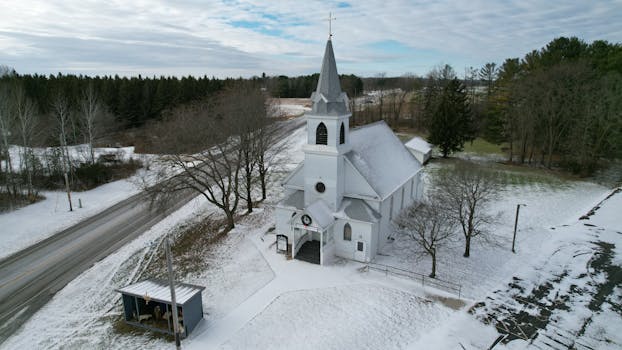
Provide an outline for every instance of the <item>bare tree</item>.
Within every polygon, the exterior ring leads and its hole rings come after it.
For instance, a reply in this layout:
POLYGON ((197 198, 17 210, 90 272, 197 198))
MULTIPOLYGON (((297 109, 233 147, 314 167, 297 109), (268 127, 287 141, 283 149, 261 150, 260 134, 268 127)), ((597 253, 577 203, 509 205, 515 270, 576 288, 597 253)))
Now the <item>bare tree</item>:
POLYGON ((70 109, 68 101, 65 96, 59 93, 52 102, 52 108, 54 116, 56 120, 56 131, 58 135, 63 161, 63 172, 67 173, 71 171, 71 161, 68 149, 68 140, 70 129, 70 109))
POLYGON ((239 200, 240 173, 242 168, 242 148, 240 144, 238 121, 227 117, 218 110, 218 105, 204 101, 199 101, 192 104, 178 108, 164 121, 155 128, 154 132, 158 137, 157 151, 163 154, 152 166, 155 170, 155 177, 143 180, 143 187, 151 194, 154 201, 164 206, 168 204, 171 198, 182 192, 193 191, 202 196, 224 212, 229 230, 234 227, 234 219, 238 208, 239 200))
POLYGON ((222 94, 219 103, 219 107, 222 113, 227 119, 229 123, 235 124, 236 131, 233 131, 239 139, 239 144, 241 159, 241 180, 239 188, 238 196, 246 202, 247 212, 252 212, 253 206, 252 191, 255 183, 258 160, 256 154, 259 150, 259 136, 263 136, 258 132, 266 122, 267 115, 266 106, 266 96, 262 93, 260 89, 250 84, 239 83, 232 87, 222 94))
POLYGON ((456 226, 456 222, 454 218, 443 206, 439 199, 434 197, 421 203, 412 205, 402 212, 396 219, 394 223, 399 233, 403 234, 415 241, 432 260, 432 269, 429 277, 436 278, 437 255, 438 249, 450 242, 455 232, 456 226))
POLYGON ((17 195, 17 190, 13 168, 12 159, 9 151, 10 147, 10 139, 15 125, 14 114, 12 110, 10 89, 4 83, 0 87, 0 157, 5 158, 4 182, 6 193, 11 197, 17 195))
POLYGON ((21 170, 26 173, 27 183, 27 194, 30 199, 36 194, 33 184, 34 156, 32 149, 33 139, 35 136, 37 109, 35 104, 27 97, 23 88, 20 84, 14 87, 12 100, 13 100, 16 117, 18 133, 21 144, 21 170))
POLYGON ((389 100, 392 119, 390 124, 397 129, 399 120, 402 114, 404 105, 406 101, 406 96, 408 95, 408 91, 399 89, 398 88, 395 92, 391 93, 390 100, 389 100))
POLYGON ((279 142, 282 137, 280 130, 280 124, 273 122, 280 112, 279 108, 274 104, 267 104, 267 115, 260 127, 254 134, 255 142, 255 150, 254 154, 262 196, 262 200, 265 200, 267 196, 267 180, 270 170, 275 166, 274 162, 275 158, 283 148, 284 144, 279 142))
POLYGON ((90 163, 95 164, 95 159, 93 147, 93 141, 97 134, 98 123, 103 111, 97 95, 91 82, 83 93, 83 97, 80 103, 80 109, 82 132, 85 138, 89 148, 90 163))
POLYGON ((497 173, 488 169, 484 170, 473 165, 460 163, 453 168, 440 173, 435 182, 435 190, 447 211, 458 223, 462 230, 465 240, 465 246, 464 257, 470 257, 470 248, 472 239, 479 236, 486 238, 489 234, 489 225, 493 223, 496 218, 487 212, 488 206, 499 195, 501 188, 497 173))

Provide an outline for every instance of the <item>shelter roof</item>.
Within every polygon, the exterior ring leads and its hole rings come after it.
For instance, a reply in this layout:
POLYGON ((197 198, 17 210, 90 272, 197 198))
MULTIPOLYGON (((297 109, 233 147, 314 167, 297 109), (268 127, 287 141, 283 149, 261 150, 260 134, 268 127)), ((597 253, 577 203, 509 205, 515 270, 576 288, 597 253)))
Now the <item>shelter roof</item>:
MULTIPOLYGON (((152 300, 171 304, 171 297, 169 283, 166 281, 158 279, 147 279, 116 290, 120 293, 139 297, 143 298, 147 297, 152 300)), ((175 282, 176 303, 182 305, 189 301, 194 296, 198 293, 200 294, 205 287, 189 284, 179 282, 175 282)))

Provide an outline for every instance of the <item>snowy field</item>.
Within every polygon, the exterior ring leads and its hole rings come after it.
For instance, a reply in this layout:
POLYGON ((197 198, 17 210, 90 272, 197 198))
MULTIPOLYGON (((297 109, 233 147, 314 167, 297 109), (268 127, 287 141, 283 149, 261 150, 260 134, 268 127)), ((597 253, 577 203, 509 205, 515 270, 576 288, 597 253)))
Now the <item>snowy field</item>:
MULTIPOLYGON (((464 251, 464 240, 460 234, 456 236, 456 240, 448 248, 438 250, 437 278, 461 284, 464 295, 471 299, 482 298, 494 288, 506 282, 508 277, 526 261, 530 261, 541 254, 542 244, 552 239, 555 232, 547 229, 553 226, 575 222, 579 217, 587 212, 609 192, 607 188, 593 183, 569 181, 553 185, 536 181, 522 185, 512 185, 505 188, 499 199, 492 203, 490 210, 491 215, 498 215, 496 223, 491 230, 490 242, 485 242, 479 237, 473 238, 470 258, 461 257, 464 251), (521 207, 516 245, 516 255, 511 252, 514 219, 517 204, 527 204, 521 207)), ((381 253, 376 257, 375 262, 407 269, 426 275, 430 273, 431 261, 428 257, 421 257, 417 248, 410 238, 398 235, 381 249, 381 253)), ((425 169, 425 179, 442 165, 438 163, 430 163, 425 169)))
POLYGON ((281 113, 288 117, 295 116, 299 116, 312 109, 308 106, 310 106, 310 100, 301 98, 280 98, 282 99, 277 99, 279 107, 281 113))
MULTIPOLYGON (((510 186, 492 208, 501 215, 493 243, 474 243, 470 258, 464 259, 460 242, 440 253, 438 270, 439 278, 461 283, 466 296, 462 304, 443 300, 449 294, 429 288, 423 288, 417 282, 376 272, 363 272, 359 263, 343 261, 325 267, 287 259, 275 252, 273 233, 267 233, 274 224, 271 206, 283 193, 277 184, 304 158, 300 148, 306 141, 306 130, 302 127, 287 138, 288 149, 279 159, 281 170, 272 174, 268 204, 242 219, 226 237, 209 249, 204 258, 207 263, 205 270, 180 277, 183 281, 208 287, 203 292, 204 320, 182 344, 187 349, 470 349, 488 348, 498 336, 493 324, 483 323, 486 314, 499 305, 516 305, 517 291, 508 287, 516 275, 526 297, 533 289, 565 271, 569 271, 538 303, 547 304, 546 298, 555 298, 555 291, 565 293, 577 279, 586 292, 567 301, 568 309, 556 309, 543 333, 550 333, 555 320, 557 327, 572 331, 592 314, 581 340, 598 348, 618 348, 622 342, 614 330, 620 327, 619 314, 606 302, 601 305, 600 312, 586 308, 586 297, 598 289, 598 284, 590 285, 590 281, 603 282, 605 272, 593 270, 593 275, 581 277, 596 251, 591 241, 620 242, 621 223, 617 218, 622 202, 622 193, 611 197, 589 218, 590 227, 577 219, 606 197, 610 190, 590 183, 569 181, 559 185, 536 182, 510 186), (521 211, 516 255, 509 252, 516 203, 528 204, 521 211)), ((146 277, 144 268, 153 257, 165 234, 178 232, 179 227, 218 212, 214 207, 198 197, 135 240, 96 264, 64 288, 11 338, 1 345, 1 349, 106 349, 171 348, 171 342, 142 331, 122 332, 118 330, 122 312, 119 295, 112 290, 146 277)), ((414 259, 410 242, 398 237, 377 256, 376 262, 405 267, 425 274, 429 273, 430 261, 414 259)), ((531 345, 519 339, 497 345, 496 349, 522 349, 531 345)), ((611 265, 622 265, 622 244, 616 244, 611 255, 611 265)), ((619 298, 622 294, 619 284, 612 293, 619 298)), ((513 314, 510 309, 505 317, 509 320, 513 314)))
POLYGON ((440 325, 440 322, 448 316, 450 310, 438 304, 417 296, 413 293, 366 283, 346 286, 285 292, 279 296, 262 312, 249 322, 224 344, 223 349, 267 349, 271 348, 290 349, 394 349, 403 348, 426 332, 440 325), (274 325, 273 330, 269 329, 266 325, 274 325), (272 335, 266 337, 267 331, 272 335))
MULTIPOLYGON (((66 191, 43 191, 39 193, 46 199, 13 211, 0 214, 0 259, 12 254, 98 213, 111 206, 141 191, 136 180, 142 175, 142 168, 135 176, 125 179, 109 183, 87 191, 72 192, 72 204, 74 210, 70 212, 66 191), (78 207, 81 201, 82 208, 78 207)), ((95 148, 96 157, 102 154, 116 154, 119 159, 127 160, 131 158, 138 159, 146 159, 149 155, 135 155, 133 146, 124 148, 95 148)), ((78 160, 86 156, 86 147, 82 145, 69 147, 73 159, 78 160)), ((12 146, 11 150, 14 168, 19 169, 21 148, 12 146)), ((35 149, 35 153, 43 160, 46 149, 35 149)))

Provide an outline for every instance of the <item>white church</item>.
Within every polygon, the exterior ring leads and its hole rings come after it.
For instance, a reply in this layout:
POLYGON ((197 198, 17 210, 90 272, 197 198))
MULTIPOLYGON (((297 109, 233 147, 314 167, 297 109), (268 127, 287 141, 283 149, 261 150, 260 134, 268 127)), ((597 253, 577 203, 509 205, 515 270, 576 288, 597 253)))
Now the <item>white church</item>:
POLYGON ((402 210, 414 202, 420 200, 423 188, 421 178, 422 165, 405 147, 383 121, 350 130, 349 125, 350 112, 347 96, 341 89, 330 37, 327 42, 317 89, 311 96, 312 110, 306 113, 307 125, 307 143, 303 146, 304 160, 284 181, 286 196, 276 207, 276 233, 284 242, 286 236, 287 256, 318 264, 327 264, 336 257, 368 262, 377 254, 379 248, 388 242, 391 230, 390 223, 402 210))

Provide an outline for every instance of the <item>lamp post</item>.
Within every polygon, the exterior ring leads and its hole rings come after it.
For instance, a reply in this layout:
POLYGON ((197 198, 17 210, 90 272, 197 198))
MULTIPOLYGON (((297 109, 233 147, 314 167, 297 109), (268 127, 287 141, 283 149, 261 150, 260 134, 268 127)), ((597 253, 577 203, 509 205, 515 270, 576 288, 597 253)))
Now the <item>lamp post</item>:
POLYGON ((517 204, 515 220, 513 236, 512 247, 511 251, 514 253, 515 253, 515 244, 517 229, 518 220, 519 216, 520 207, 522 206, 526 206, 526 204, 517 204))

